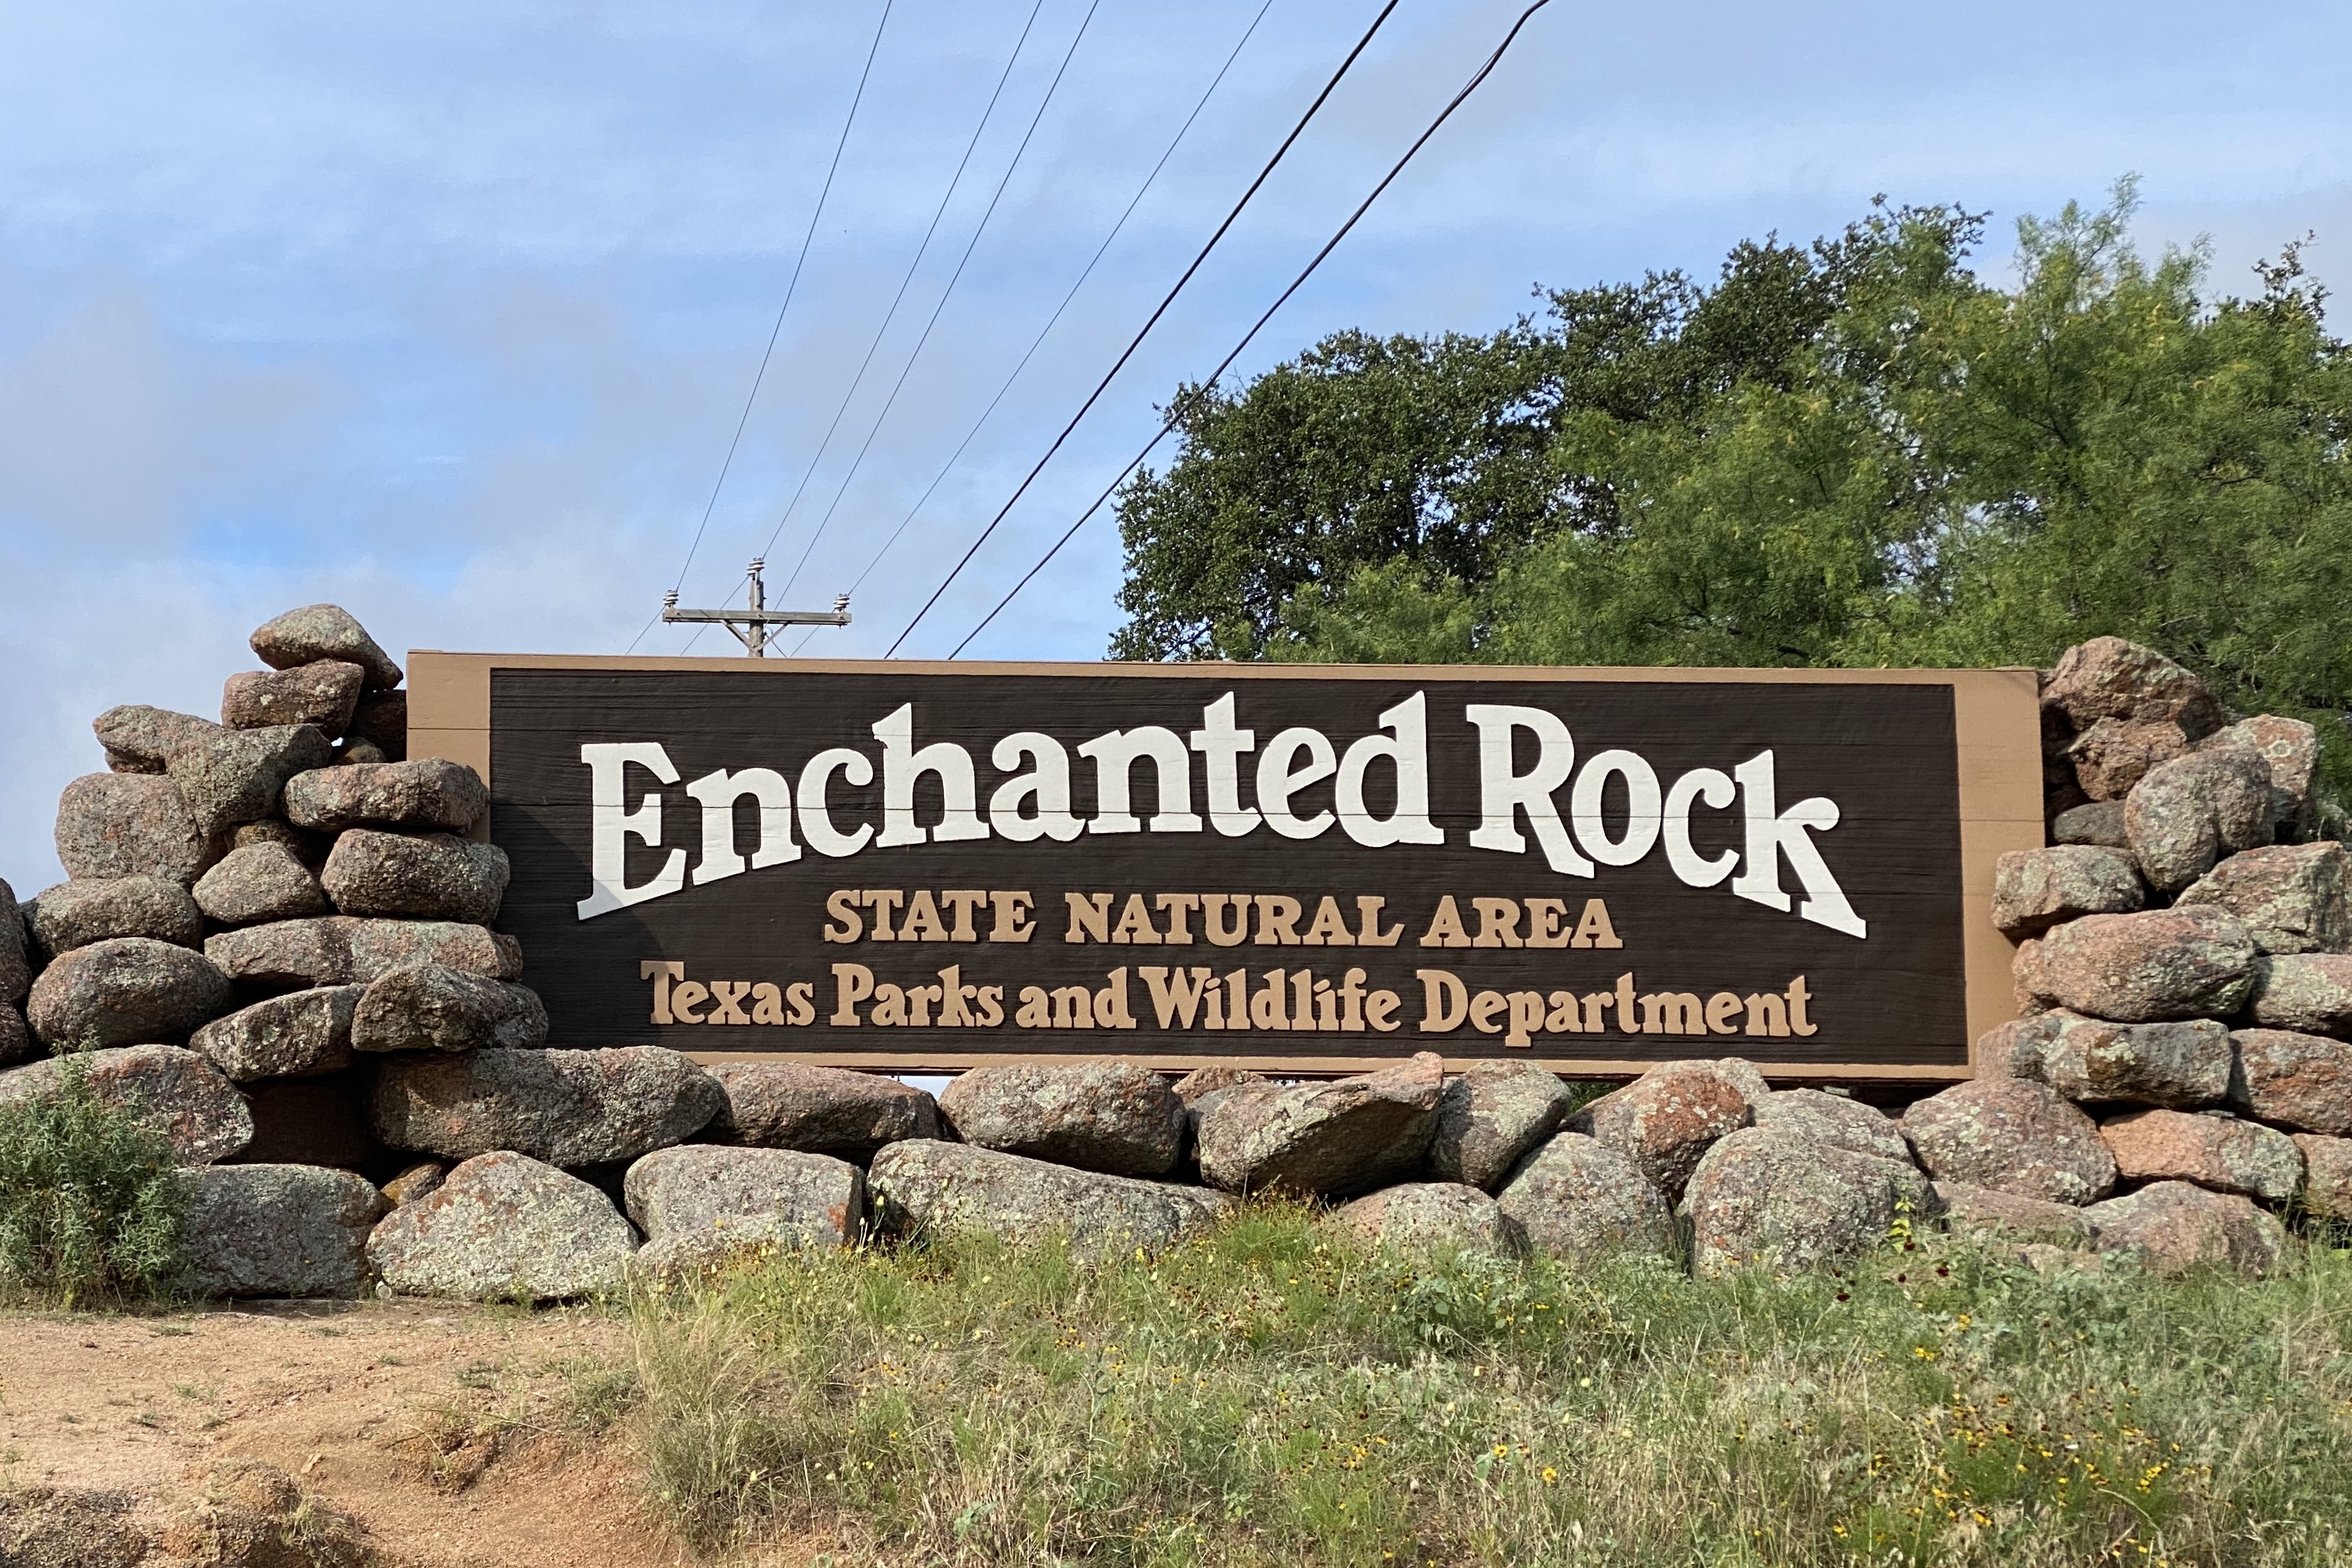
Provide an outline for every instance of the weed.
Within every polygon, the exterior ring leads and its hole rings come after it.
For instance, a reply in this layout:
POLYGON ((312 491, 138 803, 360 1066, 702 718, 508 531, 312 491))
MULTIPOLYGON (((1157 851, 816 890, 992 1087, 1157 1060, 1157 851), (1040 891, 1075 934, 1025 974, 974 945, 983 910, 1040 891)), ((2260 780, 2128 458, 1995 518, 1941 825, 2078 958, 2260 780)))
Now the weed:
POLYGON ((85 1064, 70 1055, 63 1058, 54 1091, 0 1107, 0 1292, 69 1308, 143 1299, 159 1293, 175 1271, 185 1198, 173 1151, 165 1136, 136 1115, 101 1101, 89 1082, 85 1064))
POLYGON ((553 1369, 563 1377, 566 1390, 564 1411, 568 1425, 580 1435, 593 1437, 610 1430, 635 1408, 639 1397, 638 1373, 633 1366, 614 1366, 592 1356, 560 1362, 553 1369))
POLYGON ((494 1412, 453 1402, 430 1402, 418 1408, 413 1427, 390 1446, 405 1454, 416 1464, 421 1479, 436 1490, 453 1495, 467 1490, 482 1476, 508 1445, 520 1418, 510 1411, 494 1412))
MULTIPOLYGON (((631 1367, 614 1367, 591 1356, 516 1364, 509 1361, 478 1360, 457 1369, 454 1379, 464 1392, 454 1398, 425 1402, 415 1409, 411 1428, 392 1443, 415 1464, 423 1479, 438 1489, 454 1493, 469 1489, 492 1464, 529 1445, 549 1442, 579 1447, 604 1436, 635 1405, 636 1376, 631 1367), (545 1384, 559 1379, 552 1392, 545 1384)), ((378 1364, 398 1364, 397 1357, 385 1357, 378 1364)))
POLYGON ((712 1548, 785 1527, 840 1533, 852 1559, 908 1563, 1324 1564, 1802 1565, 2324 1564, 2352 1549, 2352 1255, 2321 1248, 2280 1279, 2154 1279, 2126 1268, 2039 1276, 2007 1254, 1930 1235, 1846 1274, 1696 1280, 1653 1259, 1526 1260, 1361 1248, 1298 1209, 1257 1205, 1162 1255, 1085 1264, 1051 1241, 1020 1248, 964 1237, 898 1249, 788 1255, 632 1303, 639 1403, 627 1418, 653 1493, 695 1543, 712 1548))

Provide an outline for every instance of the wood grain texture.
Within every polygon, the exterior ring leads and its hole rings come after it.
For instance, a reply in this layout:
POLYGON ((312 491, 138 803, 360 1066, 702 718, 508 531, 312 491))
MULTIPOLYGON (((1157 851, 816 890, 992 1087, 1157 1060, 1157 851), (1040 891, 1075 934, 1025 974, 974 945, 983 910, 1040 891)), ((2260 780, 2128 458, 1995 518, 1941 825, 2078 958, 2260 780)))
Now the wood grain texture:
MULTIPOLYGON (((490 832, 516 863, 502 926, 519 936, 563 1045, 657 1043, 714 1058, 751 1054, 904 1071, 1060 1055, 1117 1055, 1174 1068, 1216 1059, 1279 1071, 1347 1071, 1429 1048, 1454 1057, 1525 1056, 1571 1075, 1620 1076, 1660 1058, 1740 1054, 1788 1079, 1965 1078, 1973 1037, 2011 1014, 2008 946, 1982 913, 2000 851, 2041 842, 2038 732, 2032 671, 1594 670, 1228 666, 999 666, 604 659, 412 653, 412 750, 482 766, 495 795, 490 832), (573 911, 588 887, 587 742, 659 740, 687 782, 718 768, 771 767, 791 779, 817 750, 848 745, 880 762, 873 722, 911 701, 917 744, 952 741, 972 754, 982 804, 1000 779, 988 750, 1007 732, 1037 728, 1070 747, 1112 729, 1199 729, 1202 705, 1230 689, 1261 747, 1286 725, 1315 727, 1343 751, 1391 703, 1418 689, 1429 704, 1432 816, 1446 843, 1367 849, 1335 830, 1313 839, 1157 833, 872 848, 841 860, 816 854, 583 921, 573 911), (1838 801, 1842 822, 1817 840, 1846 894, 1872 925, 1867 942, 1673 877, 1659 852, 1587 879, 1553 873, 1539 858, 1470 847, 1478 820, 1475 738, 1461 710, 1477 701, 1542 706, 1568 722, 1582 759, 1612 746, 1639 752, 1667 783, 1690 767, 1732 768, 1769 746, 1775 753, 1780 806, 1820 794, 1838 801), (1544 1033, 1518 1050, 1465 1026, 1444 1035, 1421 1031, 1421 967, 1449 969, 1471 990, 1603 993, 1630 970, 1639 992, 1762 994, 1804 974, 1821 1031, 1812 1037, 1544 1033), (1339 900, 1377 896, 1406 936, 1391 949, 1069 944, 1062 942, 1064 893, 1207 892, 1339 900), (1403 998, 1396 1033, 1158 1028, 1137 971, 1145 963, 1247 970, 1253 992, 1274 967, 1339 984, 1349 966, 1403 998), (1029 944, 822 942, 826 896, 839 889, 1019 889, 1032 893, 1041 930, 1029 944), (865 963, 882 983, 938 984, 940 968, 1006 988, 1007 1022, 994 1029, 834 1027, 832 964, 865 963), (1622 950, 1422 950, 1416 941, 1447 894, 1475 931, 1472 898, 1564 899, 1571 921, 1587 898, 1604 900, 1622 950), (807 1026, 652 1025, 643 960, 683 963, 689 979, 812 984, 820 1016, 807 1026), (1008 1016, 1020 985, 1100 987, 1123 964, 1137 1029, 1017 1029, 1008 1016)), ((630 846, 631 880, 649 876, 671 846, 699 847, 699 810, 675 786, 664 790, 663 850, 630 846)), ((844 826, 878 818, 879 784, 854 790, 836 780, 830 797, 844 826)), ((1738 808, 1697 815, 1701 853, 1738 847, 1738 808)), ((1093 767, 1073 755, 1073 810, 1093 814, 1093 767)), ((1149 763, 1133 770, 1133 810, 1147 818, 1159 804, 1149 763)), ((929 778, 918 789, 918 821, 939 818, 939 791, 929 778)), ((1329 806, 1327 782, 1303 793, 1301 813, 1329 806)), ((629 803, 658 787, 633 769, 629 803)), ((1205 810, 1195 756, 1191 808, 1205 810)))

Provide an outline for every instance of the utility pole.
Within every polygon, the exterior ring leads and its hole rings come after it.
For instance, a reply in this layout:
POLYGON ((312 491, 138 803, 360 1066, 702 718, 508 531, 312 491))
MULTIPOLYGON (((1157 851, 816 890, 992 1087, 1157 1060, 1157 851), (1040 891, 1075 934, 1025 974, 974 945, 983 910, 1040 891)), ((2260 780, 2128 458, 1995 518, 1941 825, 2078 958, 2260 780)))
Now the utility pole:
POLYGON ((666 593, 661 617, 665 623, 722 624, 744 647, 749 657, 764 658, 771 639, 770 626, 793 625, 845 626, 851 624, 848 594, 838 595, 832 611, 771 610, 766 607, 762 575, 764 557, 751 559, 748 568, 748 607, 744 609, 701 610, 678 608, 677 589, 666 593))

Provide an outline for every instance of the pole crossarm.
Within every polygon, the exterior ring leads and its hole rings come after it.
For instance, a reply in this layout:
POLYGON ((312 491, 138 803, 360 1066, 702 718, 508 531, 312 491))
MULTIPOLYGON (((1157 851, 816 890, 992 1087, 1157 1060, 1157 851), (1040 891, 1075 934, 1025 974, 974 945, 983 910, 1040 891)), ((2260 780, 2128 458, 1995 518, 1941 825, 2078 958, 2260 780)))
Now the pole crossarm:
POLYGON ((851 614, 845 610, 826 611, 777 610, 703 610, 666 607, 661 617, 665 622, 678 623, 846 626, 852 623, 851 614))
POLYGON ((766 606, 762 576, 764 558, 754 558, 747 570, 747 606, 738 609, 681 609, 677 605, 676 588, 666 594, 660 619, 667 622, 724 625, 753 658, 764 658, 771 638, 767 627, 782 625, 845 626, 851 623, 847 594, 838 595, 831 611, 771 609, 766 606))

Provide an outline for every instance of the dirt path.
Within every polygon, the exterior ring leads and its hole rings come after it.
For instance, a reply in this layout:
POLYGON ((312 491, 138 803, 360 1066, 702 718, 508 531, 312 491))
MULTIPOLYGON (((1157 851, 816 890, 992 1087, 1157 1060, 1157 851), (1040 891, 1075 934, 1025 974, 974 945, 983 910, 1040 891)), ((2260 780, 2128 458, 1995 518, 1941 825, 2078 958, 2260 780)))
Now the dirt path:
POLYGON ((402 1568, 626 1568, 691 1561, 644 1506, 635 1476, 615 1443, 583 1437, 578 1412, 608 1394, 629 1356, 623 1326, 590 1310, 540 1313, 401 1300, 383 1304, 254 1303, 154 1318, 0 1316, 0 1486, 104 1487, 171 1497, 225 1458, 268 1460, 297 1478, 305 1489, 357 1516, 402 1568))

